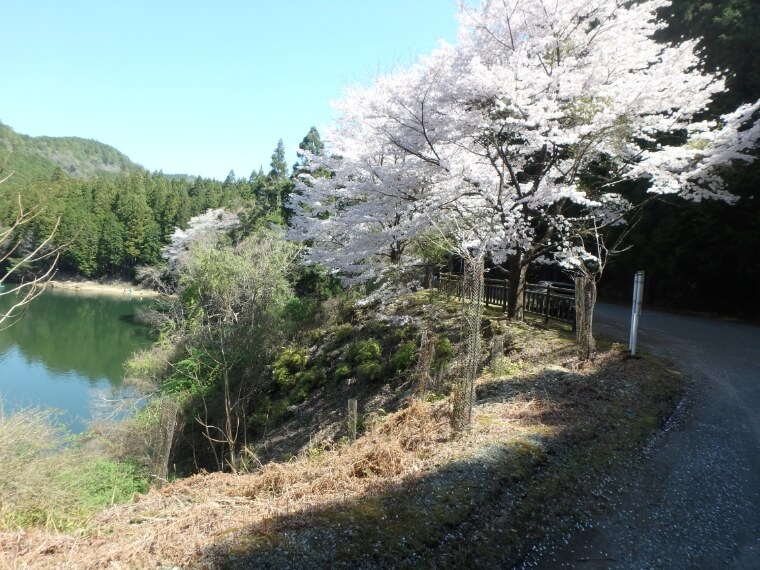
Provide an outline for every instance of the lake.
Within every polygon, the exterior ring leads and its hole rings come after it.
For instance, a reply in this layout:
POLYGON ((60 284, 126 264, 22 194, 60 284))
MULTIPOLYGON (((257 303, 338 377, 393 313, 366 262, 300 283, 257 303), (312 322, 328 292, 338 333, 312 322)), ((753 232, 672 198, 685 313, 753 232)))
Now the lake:
MULTIPOLYGON (((111 394, 114 387, 120 386, 123 378, 123 364, 135 350, 149 346, 152 340, 149 330, 133 321, 134 314, 149 302, 125 297, 87 295, 80 292, 49 290, 33 301, 24 317, 14 325, 0 332, 0 393, 5 411, 29 406, 59 409, 62 413, 60 419, 74 433, 82 431, 92 417, 92 405, 98 394, 111 394)), ((0 296, 0 312, 11 305, 10 295, 0 296)))

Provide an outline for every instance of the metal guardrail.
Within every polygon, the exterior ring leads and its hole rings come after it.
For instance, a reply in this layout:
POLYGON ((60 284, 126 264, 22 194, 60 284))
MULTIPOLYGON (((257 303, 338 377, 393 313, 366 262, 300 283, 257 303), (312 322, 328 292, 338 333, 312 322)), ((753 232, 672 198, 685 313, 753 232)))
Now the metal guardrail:
MULTIPOLYGON (((549 285, 527 284, 523 293, 523 306, 525 312, 542 316, 546 324, 552 319, 570 323, 575 331, 575 294, 573 289, 549 285)), ((485 306, 501 307, 503 311, 507 310, 509 286, 507 280, 491 279, 485 279, 483 299, 485 306)), ((441 273, 437 282, 439 292, 448 296, 462 297, 463 280, 461 275, 441 273)))

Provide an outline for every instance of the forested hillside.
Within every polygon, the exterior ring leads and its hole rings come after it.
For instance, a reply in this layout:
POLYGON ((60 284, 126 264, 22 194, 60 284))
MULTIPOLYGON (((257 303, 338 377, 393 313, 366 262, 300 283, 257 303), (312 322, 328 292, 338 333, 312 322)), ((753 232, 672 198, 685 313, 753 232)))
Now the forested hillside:
POLYGON ((33 137, 15 132, 11 127, 0 122, 0 164, 5 167, 6 172, 13 171, 14 175, 7 183, 7 189, 20 188, 29 183, 41 179, 50 179, 57 169, 73 178, 85 178, 100 175, 112 175, 140 170, 140 166, 134 163, 125 155, 109 145, 93 140, 74 137, 33 137))
POLYGON ((10 224, 17 217, 19 196, 25 209, 40 208, 40 212, 15 233, 20 246, 6 262, 12 263, 39 245, 50 233, 60 217, 60 225, 47 249, 62 248, 59 270, 88 277, 112 276, 133 277, 136 266, 156 264, 161 261, 160 252, 175 229, 184 227, 190 218, 212 208, 235 207, 250 224, 262 219, 278 224, 284 221, 283 197, 291 188, 281 141, 273 155, 271 172, 253 172, 249 178, 237 178, 232 171, 224 181, 147 172, 132 163, 118 151, 100 143, 78 139, 31 138, 15 134, 10 128, 2 126, 2 131, 16 142, 4 170, 5 175, 10 175, 0 196, 0 223, 10 224), (58 166, 47 157, 58 157, 58 166), (82 176, 69 176, 68 171, 82 176), (71 168, 61 168, 67 162, 71 168))

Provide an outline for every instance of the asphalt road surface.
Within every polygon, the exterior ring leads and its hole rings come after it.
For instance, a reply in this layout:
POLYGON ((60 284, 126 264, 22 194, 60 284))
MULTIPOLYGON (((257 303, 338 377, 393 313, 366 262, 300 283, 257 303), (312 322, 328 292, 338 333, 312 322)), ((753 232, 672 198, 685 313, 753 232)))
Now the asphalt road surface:
MULTIPOLYGON (((622 477, 612 512, 597 518, 590 527, 571 537, 568 543, 545 555, 538 566, 546 568, 637 568, 760 569, 760 328, 734 322, 689 316, 680 316, 645 310, 640 318, 639 347, 678 364, 694 377, 694 386, 673 426, 654 441, 653 447, 640 468, 622 477)), ((630 313, 630 307, 599 304, 595 312, 595 331, 627 342, 630 313)))

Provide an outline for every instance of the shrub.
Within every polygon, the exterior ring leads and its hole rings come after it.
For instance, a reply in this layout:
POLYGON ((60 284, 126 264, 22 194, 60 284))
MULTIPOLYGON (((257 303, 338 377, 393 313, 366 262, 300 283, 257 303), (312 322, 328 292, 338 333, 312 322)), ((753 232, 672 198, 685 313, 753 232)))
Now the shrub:
POLYGON ((301 378, 301 374, 305 369, 308 362, 308 353, 306 349, 294 346, 290 346, 283 349, 278 355, 272 367, 274 379, 282 387, 290 387, 295 385, 301 378))
POLYGON ((349 354, 349 358, 357 365, 373 363, 380 363, 381 353, 382 353, 380 343, 376 340, 371 338, 366 340, 357 342, 350 347, 349 354))
POLYGON ((337 380, 344 380, 350 377, 352 373, 352 367, 347 363, 342 363, 334 370, 334 375, 337 380))
POLYGON ((193 395, 206 394, 214 387, 219 374, 220 364, 213 354, 207 350, 189 346, 187 350, 187 357, 173 364, 173 372, 162 382, 162 388, 165 393, 174 394, 188 393, 193 395))
POLYGON ((312 329, 309 333, 308 337, 311 344, 315 344, 319 342, 323 338, 325 334, 325 330, 321 328, 315 328, 317 329, 312 329))
POLYGON ((353 331, 353 326, 349 323, 344 323, 335 328, 335 332, 333 338, 333 342, 334 346, 338 346, 344 343, 351 335, 353 331))
POLYGON ((434 372, 438 372, 444 369, 453 358, 453 349, 451 341, 446 337, 440 337, 436 340, 434 348, 435 352, 432 368, 434 372))
POLYGON ((318 386, 323 384, 326 379, 326 375, 323 369, 312 369, 301 372, 299 382, 295 390, 295 396, 298 401, 302 401, 318 386))
POLYGON ((351 321, 355 315, 355 302, 358 297, 357 293, 342 292, 337 295, 323 302, 321 308, 321 314, 323 322, 332 324, 337 323, 343 323, 351 321))
POLYGON ((399 343, 410 339, 413 333, 412 327, 407 326, 401 326, 403 327, 396 328, 391 332, 391 337, 394 342, 399 343))
POLYGON ((417 344, 413 341, 408 341, 401 344, 394 353, 391 359, 391 366, 394 372, 398 372, 407 370, 416 362, 417 356, 417 344))
POLYGON ((283 310, 283 316, 286 323, 289 323, 293 330, 303 330, 308 328, 316 323, 319 310, 319 303, 314 299, 310 298, 294 297, 288 301, 283 310))
POLYGON ((174 348, 170 343, 155 343, 152 348, 135 352, 125 364, 125 373, 127 378, 151 382, 157 382, 165 376, 168 370, 168 366, 167 362, 171 361, 174 348))
POLYGON ((367 381, 371 381, 379 379, 382 375, 381 373, 382 369, 379 363, 375 362, 366 362, 357 366, 357 376, 362 380, 367 381))

